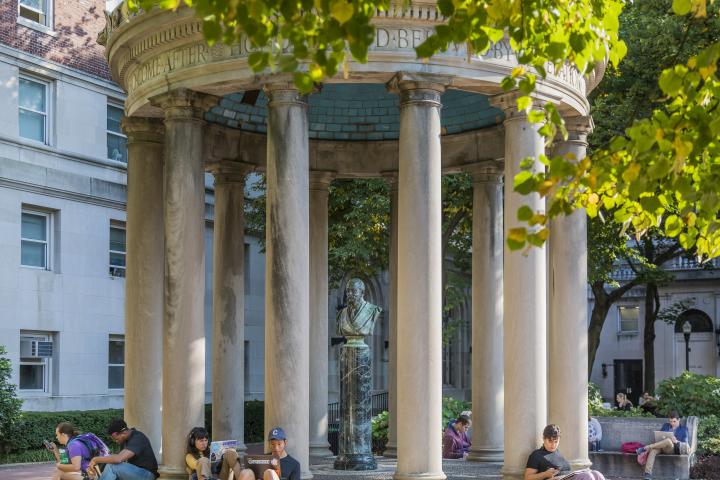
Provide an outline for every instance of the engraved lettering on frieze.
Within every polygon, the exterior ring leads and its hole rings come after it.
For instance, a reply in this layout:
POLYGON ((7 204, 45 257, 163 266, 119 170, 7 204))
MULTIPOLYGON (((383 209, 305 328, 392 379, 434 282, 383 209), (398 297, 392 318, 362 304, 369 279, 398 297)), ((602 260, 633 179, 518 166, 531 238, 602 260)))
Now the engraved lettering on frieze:
POLYGON ((133 89, 156 77, 167 74, 178 69, 199 64, 206 63, 211 56, 207 45, 203 42, 188 46, 175 50, 163 53, 145 62, 131 74, 129 88, 133 89))
POLYGON ((377 27, 375 41, 370 49, 374 51, 383 50, 412 50, 421 44, 433 33, 433 29, 422 29, 377 27))
POLYGON ((490 59, 503 60, 508 62, 514 60, 515 53, 510 46, 509 41, 505 39, 491 45, 490 47, 485 53, 481 55, 481 58, 486 60, 490 59))

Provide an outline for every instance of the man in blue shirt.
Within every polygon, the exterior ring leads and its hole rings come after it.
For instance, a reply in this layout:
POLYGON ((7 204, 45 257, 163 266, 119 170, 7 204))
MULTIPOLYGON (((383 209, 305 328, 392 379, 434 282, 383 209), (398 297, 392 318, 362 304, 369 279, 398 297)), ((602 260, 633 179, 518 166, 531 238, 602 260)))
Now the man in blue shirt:
POLYGON ((652 444, 637 449, 638 455, 646 451, 648 452, 647 460, 645 466, 645 471, 644 480, 650 480, 652 477, 653 467, 656 455, 660 453, 667 454, 674 454, 687 453, 688 437, 688 429, 684 426, 680 425, 680 417, 677 411, 671 411, 669 415, 668 422, 662 426, 661 431, 668 432, 673 432, 673 436, 652 444))

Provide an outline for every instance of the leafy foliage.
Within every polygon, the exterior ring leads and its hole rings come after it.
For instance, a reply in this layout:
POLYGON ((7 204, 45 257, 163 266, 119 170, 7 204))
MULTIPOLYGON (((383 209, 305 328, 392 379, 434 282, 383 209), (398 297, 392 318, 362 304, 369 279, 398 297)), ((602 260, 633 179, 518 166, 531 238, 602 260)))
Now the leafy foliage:
POLYGON ((698 432, 698 454, 709 454, 720 455, 720 416, 716 415, 708 415, 700 418, 698 432))
POLYGON ((720 455, 714 454, 716 455, 698 455, 696 463, 691 469, 690 473, 690 477, 694 479, 715 480, 720 480, 720 455))
POLYGON ((12 369, 10 360, 4 356, 6 352, 4 347, 0 345, 0 447, 8 441, 12 432, 15 431, 17 421, 20 418, 22 401, 17 397, 15 384, 10 381, 12 369))
POLYGON ((705 376, 686 371, 677 377, 669 378, 661 381, 657 389, 657 393, 660 398, 659 403, 659 411, 666 413, 672 410, 676 410, 683 416, 693 415, 703 417, 720 413, 720 378, 712 376, 705 376))
POLYGON ((464 411, 471 411, 471 403, 450 397, 443 397, 442 404, 442 427, 441 431, 444 431, 449 422, 454 420, 464 411))
POLYGON ((373 453, 380 454, 384 451, 388 440, 389 422, 389 415, 388 411, 384 411, 371 419, 371 425, 373 445, 373 453))

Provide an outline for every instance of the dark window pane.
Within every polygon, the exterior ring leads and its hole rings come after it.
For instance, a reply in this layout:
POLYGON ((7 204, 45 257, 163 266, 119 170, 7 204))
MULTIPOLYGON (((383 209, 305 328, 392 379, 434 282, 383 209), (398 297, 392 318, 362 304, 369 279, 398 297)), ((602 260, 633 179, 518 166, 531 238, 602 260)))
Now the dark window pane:
POLYGON ((113 389, 120 389, 124 388, 124 366, 108 366, 108 388, 113 389))
POLYGON ((107 130, 118 133, 122 133, 121 126, 121 121, 123 114, 123 109, 112 105, 108 105, 107 110, 107 130))
POLYGON ((107 137, 107 154, 108 158, 116 161, 127 162, 127 139, 118 135, 108 134, 107 137))
POLYGON ((26 239, 41 240, 46 240, 46 225, 47 217, 40 215, 36 215, 27 213, 23 213, 22 216, 21 237, 26 239))
POLYGON ((121 252, 125 252, 126 238, 126 233, 125 229, 111 227, 110 232, 110 250, 115 251, 121 252))
POLYGON ((20 390, 44 390, 44 365, 20 365, 20 390))
POLYGON ((124 364, 124 341, 118 340, 109 340, 109 349, 108 364, 124 364))

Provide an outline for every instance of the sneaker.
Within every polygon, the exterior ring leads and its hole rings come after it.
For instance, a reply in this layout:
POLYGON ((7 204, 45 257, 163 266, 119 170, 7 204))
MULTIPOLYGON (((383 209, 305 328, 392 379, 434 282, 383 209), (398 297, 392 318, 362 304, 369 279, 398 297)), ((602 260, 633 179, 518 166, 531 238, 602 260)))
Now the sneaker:
POLYGON ((643 478, 643 480, 652 480, 652 474, 650 473, 645 472, 643 478))
POLYGON ((644 452, 646 451, 645 447, 641 447, 636 449, 636 454, 639 455, 644 452))

